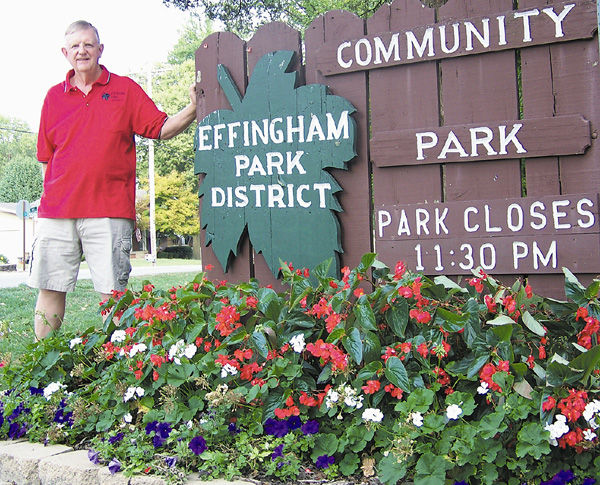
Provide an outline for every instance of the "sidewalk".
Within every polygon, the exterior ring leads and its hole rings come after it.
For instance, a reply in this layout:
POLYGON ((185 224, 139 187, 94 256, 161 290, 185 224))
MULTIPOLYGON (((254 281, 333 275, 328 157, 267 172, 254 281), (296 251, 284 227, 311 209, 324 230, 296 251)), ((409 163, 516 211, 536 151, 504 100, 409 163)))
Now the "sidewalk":
MULTIPOLYGON (((155 264, 151 266, 133 266, 130 276, 136 276, 151 275, 173 273, 190 272, 197 273, 202 271, 202 265, 195 262, 192 264, 181 264, 164 266, 155 264)), ((27 271, 20 271, 4 272, 0 272, 0 288, 7 288, 16 287, 22 284, 26 284, 29 272, 27 271)), ((86 268, 81 268, 78 275, 78 280, 83 279, 90 279, 90 271, 86 268)))

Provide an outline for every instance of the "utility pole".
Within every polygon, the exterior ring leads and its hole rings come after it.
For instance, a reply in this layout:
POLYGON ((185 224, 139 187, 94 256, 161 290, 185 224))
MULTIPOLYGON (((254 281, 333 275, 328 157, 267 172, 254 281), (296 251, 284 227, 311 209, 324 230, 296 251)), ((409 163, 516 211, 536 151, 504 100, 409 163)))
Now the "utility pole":
MULTIPOLYGON (((154 143, 153 139, 148 139, 148 160, 149 182, 149 200, 150 208, 149 219, 150 241, 150 253, 151 261, 154 265, 157 259, 156 236, 155 213, 155 179, 154 156, 154 143)), ((152 67, 148 65, 147 74, 147 93, 149 97, 152 97, 152 67)))

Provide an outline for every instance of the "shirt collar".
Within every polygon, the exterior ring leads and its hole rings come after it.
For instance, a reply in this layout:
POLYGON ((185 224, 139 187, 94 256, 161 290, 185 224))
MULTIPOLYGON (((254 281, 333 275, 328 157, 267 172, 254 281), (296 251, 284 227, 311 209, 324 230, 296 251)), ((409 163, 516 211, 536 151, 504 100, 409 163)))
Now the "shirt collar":
MULTIPOLYGON (((107 85, 110 80, 111 74, 104 65, 100 65, 102 72, 100 76, 94 83, 95 84, 107 85)), ((66 79, 64 83, 64 92, 66 93, 76 89, 76 87, 70 84, 70 79, 74 74, 74 69, 72 69, 66 74, 66 79)))

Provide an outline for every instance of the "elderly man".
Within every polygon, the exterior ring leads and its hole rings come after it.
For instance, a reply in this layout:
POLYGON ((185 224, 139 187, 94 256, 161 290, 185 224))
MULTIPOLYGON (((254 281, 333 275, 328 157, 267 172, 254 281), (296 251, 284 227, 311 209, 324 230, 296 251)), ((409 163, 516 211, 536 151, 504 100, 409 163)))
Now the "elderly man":
POLYGON ((44 338, 51 330, 60 328, 65 310, 66 293, 74 289, 81 259, 84 254, 89 266, 95 290, 105 299, 114 290, 123 290, 126 286, 131 268, 129 258, 135 215, 135 189, 136 159, 134 135, 157 139, 169 139, 184 131, 196 117, 196 100, 195 85, 190 88, 190 103, 173 117, 159 110, 138 84, 129 78, 116 75, 99 63, 104 47, 100 42, 97 29, 87 21, 76 21, 67 28, 62 52, 72 67, 64 81, 48 90, 42 109, 37 148, 38 160, 43 164, 44 188, 38 212, 39 222, 36 240, 34 241, 29 285, 40 289, 35 312, 35 333, 37 338, 44 338))

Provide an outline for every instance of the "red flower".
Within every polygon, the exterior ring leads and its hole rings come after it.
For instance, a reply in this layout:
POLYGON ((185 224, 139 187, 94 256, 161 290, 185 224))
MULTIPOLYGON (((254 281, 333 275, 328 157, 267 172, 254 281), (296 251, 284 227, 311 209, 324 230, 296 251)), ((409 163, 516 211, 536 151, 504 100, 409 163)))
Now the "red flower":
POLYGON ((384 388, 385 391, 389 393, 393 397, 398 398, 396 399, 401 399, 403 395, 403 390, 394 386, 393 384, 387 384, 384 388))
POLYGON ((497 306, 495 301, 494 298, 489 295, 485 295, 484 300, 489 312, 492 313, 496 313, 497 309, 497 306))
POLYGON ((359 298, 365 294, 363 289, 361 288, 356 288, 353 293, 355 297, 359 298))
POLYGON ((516 302, 513 297, 509 295, 509 296, 505 297, 502 299, 502 303, 506 309, 509 314, 515 312, 516 308, 516 302))
POLYGON ((581 318, 584 320, 588 317, 588 312, 587 308, 583 307, 579 307, 577 310, 576 315, 576 321, 578 321, 580 317, 581 318))
POLYGON ((362 390, 363 390, 365 394, 373 394, 379 390, 381 385, 380 381, 374 380, 368 380, 365 386, 362 386, 362 390))
POLYGON ((558 407, 561 411, 562 414, 566 416, 568 420, 572 422, 577 421, 585 409, 587 397, 587 393, 584 391, 576 391, 570 388, 568 397, 560 400, 558 407))
POLYGON ((159 379, 159 375, 157 371, 155 369, 153 372, 153 381, 157 381, 159 379))
POLYGON ((204 267, 205 271, 212 271, 214 267, 212 264, 206 264, 204 267))
POLYGON ((341 315, 337 313, 333 312, 327 317, 326 322, 326 329, 328 333, 331 333, 339 323, 341 323, 342 319, 342 315, 341 315))
POLYGON ((142 370, 138 370, 134 372, 134 375, 137 380, 139 380, 141 379, 143 374, 142 370))
POLYGON ((125 329, 125 333, 130 337, 132 337, 135 332, 136 332, 137 328, 133 327, 129 327, 125 329))
POLYGON ((556 405, 556 401, 552 396, 548 396, 544 402, 542 404, 542 410, 546 412, 547 412, 553 409, 556 405))
POLYGON ((236 329, 243 325, 239 323, 240 315, 237 311, 237 309, 233 304, 228 306, 224 306, 215 317, 218 323, 214 328, 220 332, 221 336, 225 337, 229 335, 236 329))
POLYGON ((247 296, 246 299, 246 306, 249 308, 256 308, 257 306, 258 300, 256 297, 252 296, 247 296))
POLYGON ((411 288, 407 286, 402 286, 398 288, 398 294, 403 297, 407 299, 412 297, 413 296, 413 292, 411 288))
POLYGON ((393 279, 397 280, 401 279, 407 269, 405 263, 402 261, 398 261, 395 266, 395 269, 393 279))
POLYGON ((546 354, 545 347, 541 345, 540 346, 538 349, 538 358, 541 360, 546 358, 546 354))
POLYGON ((479 278, 472 278, 468 280, 468 282, 470 286, 474 286, 477 292, 480 293, 482 292, 484 288, 483 285, 482 280, 479 278))
POLYGON ((332 289, 336 289, 338 288, 338 284, 335 281, 331 280, 330 282, 329 280, 329 285, 332 289))
POLYGON ((385 361, 383 362, 387 362, 387 358, 388 359, 393 356, 396 356, 397 354, 396 350, 388 346, 387 348, 386 346, 385 352, 382 356, 381 358, 385 361))
POLYGON ((307 392, 301 391, 301 393, 299 399, 300 404, 302 404, 309 407, 315 407, 319 405, 319 402, 315 398, 308 396, 307 392))
POLYGON ((421 343, 417 348, 417 352, 424 358, 426 358, 429 352, 426 343, 421 343))
POLYGON ((422 323, 425 324, 430 322, 431 320, 431 316, 429 312, 420 310, 418 309, 412 309, 408 312, 410 317, 415 319, 418 323, 422 323))
POLYGON ((318 303, 316 303, 308 313, 317 317, 317 318, 321 318, 329 315, 333 311, 331 307, 325 298, 321 298, 318 303))
POLYGON ((530 369, 533 369, 534 367, 534 356, 531 354, 530 354, 527 359, 527 362, 530 369))
POLYGON ((525 287, 526 296, 529 300, 530 299, 533 297, 533 294, 531 286, 528 283, 525 287))

